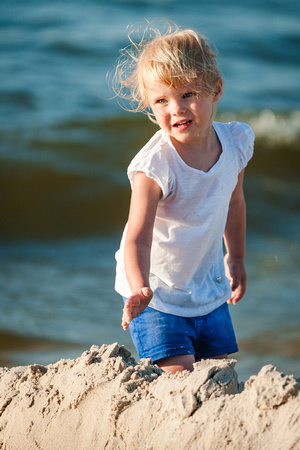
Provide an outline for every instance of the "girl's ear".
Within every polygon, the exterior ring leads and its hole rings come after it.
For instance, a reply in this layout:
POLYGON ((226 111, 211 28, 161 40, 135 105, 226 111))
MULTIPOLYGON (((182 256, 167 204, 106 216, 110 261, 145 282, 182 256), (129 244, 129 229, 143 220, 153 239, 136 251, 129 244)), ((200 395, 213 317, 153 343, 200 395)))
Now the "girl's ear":
POLYGON ((223 92, 223 80, 221 79, 219 79, 216 84, 214 96, 214 102, 219 101, 221 97, 223 92))

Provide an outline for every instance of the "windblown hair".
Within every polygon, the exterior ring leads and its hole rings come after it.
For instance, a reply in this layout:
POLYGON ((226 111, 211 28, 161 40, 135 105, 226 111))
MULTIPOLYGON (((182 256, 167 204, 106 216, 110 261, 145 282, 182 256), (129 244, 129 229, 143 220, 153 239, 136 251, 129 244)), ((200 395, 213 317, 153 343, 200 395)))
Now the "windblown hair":
POLYGON ((213 51, 206 38, 192 30, 180 30, 178 26, 172 23, 164 22, 167 26, 167 31, 163 33, 149 23, 146 27, 134 28, 128 35, 131 45, 120 51, 121 54, 117 62, 114 79, 114 90, 117 96, 124 99, 130 100, 130 108, 124 108, 130 111, 147 113, 151 119, 151 112, 148 105, 147 88, 147 75, 151 75, 171 88, 175 88, 194 82, 199 82, 199 94, 214 95, 219 81, 223 78, 216 62, 217 51, 213 51), (136 31, 140 39, 138 43, 134 42, 132 35, 136 31))

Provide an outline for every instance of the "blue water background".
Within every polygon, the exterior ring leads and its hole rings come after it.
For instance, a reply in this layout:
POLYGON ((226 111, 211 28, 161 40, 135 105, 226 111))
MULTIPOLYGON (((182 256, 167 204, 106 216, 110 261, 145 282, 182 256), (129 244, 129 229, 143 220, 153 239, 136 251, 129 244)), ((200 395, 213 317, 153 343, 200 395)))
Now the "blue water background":
POLYGON ((160 0, 142 1, 19 1, 3 1, 0 7, 0 209, 0 357, 3 365, 29 364, 35 362, 46 364, 62 357, 75 357, 91 345, 115 342, 126 345, 135 355, 130 338, 120 327, 121 301, 113 289, 115 264, 114 257, 128 210, 129 194, 126 167, 133 156, 156 129, 145 118, 122 111, 109 88, 109 77, 120 49, 128 45, 127 25, 145 25, 145 19, 163 18, 173 20, 183 27, 195 28, 214 42, 219 50, 218 61, 225 79, 224 94, 219 106, 218 120, 245 120, 251 124, 257 136, 255 156, 246 173, 245 187, 248 209, 247 259, 248 287, 245 299, 231 311, 241 351, 238 355, 238 373, 243 380, 255 372, 264 364, 273 363, 282 371, 300 375, 300 256, 300 88, 300 3, 296 1, 192 1, 187 3, 160 0))

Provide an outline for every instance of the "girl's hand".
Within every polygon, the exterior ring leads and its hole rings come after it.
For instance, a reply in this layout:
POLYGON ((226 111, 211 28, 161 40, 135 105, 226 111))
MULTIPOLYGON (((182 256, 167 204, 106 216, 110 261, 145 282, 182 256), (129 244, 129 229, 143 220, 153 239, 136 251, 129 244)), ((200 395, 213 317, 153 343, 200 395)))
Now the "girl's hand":
POLYGON ((231 303, 236 304, 244 296, 246 289, 246 283, 247 277, 243 259, 239 258, 231 258, 228 253, 227 253, 224 259, 225 263, 225 271, 226 275, 230 282, 232 291, 232 297, 226 302, 229 304, 231 303))
POLYGON ((152 290, 148 287, 143 287, 136 290, 126 301, 123 310, 122 322, 121 325, 125 331, 128 327, 130 322, 142 312, 143 312, 150 302, 152 298, 153 294, 152 290))

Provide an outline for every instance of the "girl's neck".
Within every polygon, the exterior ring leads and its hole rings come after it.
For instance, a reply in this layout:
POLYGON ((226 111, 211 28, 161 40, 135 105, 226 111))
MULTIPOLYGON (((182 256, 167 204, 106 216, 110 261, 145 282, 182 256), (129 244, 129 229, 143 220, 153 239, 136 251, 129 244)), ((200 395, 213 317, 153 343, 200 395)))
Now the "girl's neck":
POLYGON ((202 171, 207 172, 214 166, 219 159, 222 152, 222 146, 217 135, 215 131, 212 126, 211 134, 207 137, 209 138, 203 140, 199 140, 198 145, 192 145, 192 146, 181 143, 177 141, 171 137, 171 141, 177 152, 181 158, 187 165, 191 167, 202 171))

